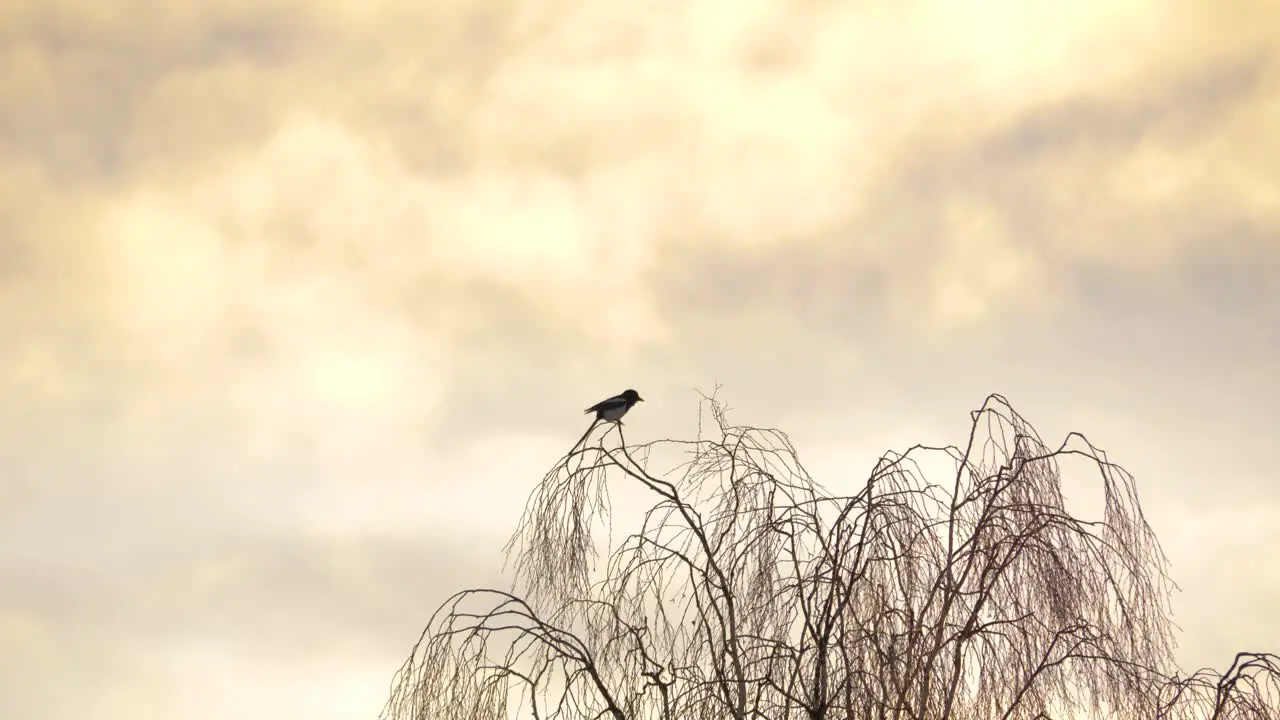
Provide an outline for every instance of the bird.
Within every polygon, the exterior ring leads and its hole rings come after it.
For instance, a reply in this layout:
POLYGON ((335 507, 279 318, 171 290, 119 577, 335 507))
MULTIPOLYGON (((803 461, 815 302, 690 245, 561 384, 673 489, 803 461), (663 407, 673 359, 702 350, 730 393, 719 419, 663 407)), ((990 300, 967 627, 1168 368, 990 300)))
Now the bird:
POLYGON ((621 419, 631 408, 637 402, 644 401, 635 389, 627 389, 621 393, 601 401, 586 409, 585 413, 596 412, 596 421, 614 422, 621 425, 621 419))

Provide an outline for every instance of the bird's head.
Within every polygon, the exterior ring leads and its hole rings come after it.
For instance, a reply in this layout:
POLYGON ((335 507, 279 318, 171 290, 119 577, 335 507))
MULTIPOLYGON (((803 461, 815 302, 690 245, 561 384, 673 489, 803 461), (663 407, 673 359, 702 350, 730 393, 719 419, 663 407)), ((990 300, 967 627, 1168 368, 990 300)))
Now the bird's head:
POLYGON ((633 389, 627 389, 621 395, 630 402, 644 401, 643 400, 638 393, 638 392, 633 389))

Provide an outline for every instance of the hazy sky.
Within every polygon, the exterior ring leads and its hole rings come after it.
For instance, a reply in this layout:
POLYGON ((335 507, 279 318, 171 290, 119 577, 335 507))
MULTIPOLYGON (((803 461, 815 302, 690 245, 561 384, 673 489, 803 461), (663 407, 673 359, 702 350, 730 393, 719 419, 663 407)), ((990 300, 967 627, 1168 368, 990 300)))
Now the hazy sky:
POLYGON ((1000 391, 1051 440, 1078 429, 1132 472, 1183 591, 1174 598, 1184 664, 1225 666, 1235 649, 1280 650, 1280 483, 1272 456, 1280 428, 1280 12, 1271 0, 673 2, 248 0, 221 2, 0 0, 0 717, 12 720, 371 718, 431 610, 450 590, 500 581, 500 548, 530 488, 584 428, 583 406, 631 386, 648 400, 627 419, 631 439, 692 435, 699 389, 720 385, 737 421, 786 429, 821 481, 852 489, 883 450, 964 441, 969 411, 1000 391))

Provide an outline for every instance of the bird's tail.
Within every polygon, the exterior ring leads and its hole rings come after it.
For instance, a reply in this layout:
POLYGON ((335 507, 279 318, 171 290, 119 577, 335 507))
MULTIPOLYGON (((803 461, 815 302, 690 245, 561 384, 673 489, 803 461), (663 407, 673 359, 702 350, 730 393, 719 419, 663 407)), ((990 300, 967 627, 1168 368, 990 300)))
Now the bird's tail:
POLYGON ((570 451, 570 455, 579 448, 586 440, 592 431, 601 421, 601 420, 598 416, 591 424, 575 444, 570 451))

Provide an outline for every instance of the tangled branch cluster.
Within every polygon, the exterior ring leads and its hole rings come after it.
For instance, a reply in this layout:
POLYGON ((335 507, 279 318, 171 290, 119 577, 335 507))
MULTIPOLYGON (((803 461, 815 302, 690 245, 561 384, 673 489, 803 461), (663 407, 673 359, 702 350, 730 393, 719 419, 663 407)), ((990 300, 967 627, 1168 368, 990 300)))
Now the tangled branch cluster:
POLYGON ((1076 433, 1051 450, 1001 396, 992 396, 974 415, 966 447, 914 447, 903 455, 885 455, 855 494, 832 494, 808 476, 785 434, 729 425, 719 404, 708 398, 715 437, 627 446, 616 426, 565 456, 537 487, 507 549, 515 565, 513 590, 467 590, 452 597, 437 611, 396 679, 384 720, 505 720, 510 717, 639 720, 899 718, 969 720, 1084 717, 1273 720, 1280 716, 1280 665, 1273 654, 1241 654, 1223 675, 1204 670, 1183 678, 1175 673, 1165 557, 1141 512, 1132 478, 1076 433), (1083 456, 1096 471, 1106 506, 1101 520, 1086 523, 1065 509, 1058 459, 1083 456), (623 482, 650 498, 637 528, 601 561, 596 544, 610 513, 609 488, 623 482), (946 477, 927 477, 920 464, 924 455, 948 459, 946 477), (649 469, 659 451, 677 451, 684 459, 663 473, 649 469))

